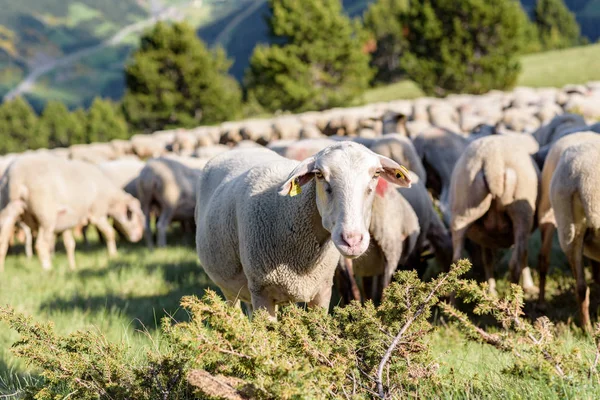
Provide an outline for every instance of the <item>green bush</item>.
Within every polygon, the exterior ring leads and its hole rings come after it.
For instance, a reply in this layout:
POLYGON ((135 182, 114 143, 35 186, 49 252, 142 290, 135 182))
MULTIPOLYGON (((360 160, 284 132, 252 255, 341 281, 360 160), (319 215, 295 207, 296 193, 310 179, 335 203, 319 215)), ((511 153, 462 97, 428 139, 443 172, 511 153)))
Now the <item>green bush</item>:
POLYGON ((245 79, 248 97, 256 101, 268 111, 286 110, 297 111, 318 110, 347 105, 363 93, 367 87, 373 73, 369 66, 369 55, 364 47, 367 38, 359 23, 351 20, 343 14, 340 0, 268 0, 272 14, 270 21, 270 29, 276 43, 269 46, 260 45, 255 48, 245 79))
POLYGON ((540 41, 544 50, 558 49, 575 46, 582 43, 580 33, 580 28, 573 13, 569 11, 563 0, 537 0, 536 6, 534 12, 534 21, 537 27, 540 41))
POLYGON ((96 142, 107 142, 114 139, 128 139, 129 136, 127 124, 119 110, 117 105, 107 99, 95 98, 88 111, 85 129, 85 139, 87 143, 96 142))
MULTIPOLYGON (((189 322, 173 324, 167 317, 162 322, 162 339, 142 359, 132 362, 125 345, 108 342, 98 331, 80 331, 65 337, 56 336, 51 325, 40 325, 8 308, 0 308, 0 318, 20 333, 21 339, 13 345, 13 351, 42 375, 24 388, 27 399, 116 399, 249 399, 346 398, 356 399, 417 397, 422 398, 440 397, 440 393, 461 393, 461 389, 439 379, 440 360, 432 357, 429 347, 431 336, 437 328, 430 323, 435 305, 464 332, 466 338, 492 346, 509 355, 512 360, 498 374, 509 376, 533 376, 553 389, 553 393, 564 394, 565 386, 578 385, 598 378, 597 361, 588 366, 577 351, 563 352, 553 325, 544 317, 533 323, 523 318, 523 298, 521 288, 513 284, 502 299, 487 295, 487 285, 458 278, 470 268, 468 261, 460 261, 452 269, 429 282, 421 282, 414 271, 396 273, 396 280, 386 289, 381 305, 376 307, 370 301, 363 305, 356 301, 327 315, 323 309, 305 310, 295 306, 283 307, 276 322, 271 321, 265 311, 257 311, 250 320, 237 308, 231 307, 214 292, 208 290, 201 300, 195 297, 183 297, 182 305, 190 315, 189 322), (486 330, 474 324, 468 315, 439 300, 452 292, 466 303, 473 303, 475 315, 489 315, 499 323, 486 330)), ((480 397, 486 397, 485 383, 475 379, 468 391, 480 397)))
POLYGON ((481 94, 493 89, 507 89, 515 84, 520 68, 518 56, 525 46, 525 33, 530 22, 517 0, 465 0, 460 2, 453 0, 413 0, 405 17, 407 32, 408 49, 402 54, 401 65, 407 73, 408 77, 415 81, 428 95, 445 95, 449 93, 468 93, 481 94))
POLYGON ((192 27, 184 23, 167 24, 161 22, 142 37, 140 47, 134 54, 125 72, 127 89, 123 101, 125 115, 132 128, 144 131, 152 131, 174 127, 191 127, 234 119, 241 110, 241 93, 236 81, 227 74, 230 64, 221 50, 209 51, 196 34, 192 27))
POLYGON ((402 77, 403 72, 400 66, 400 58, 407 45, 406 41, 407 29, 404 23, 404 14, 408 11, 409 0, 379 0, 370 5, 363 18, 365 28, 369 31, 376 41, 376 47, 371 56, 371 66, 376 69, 375 82, 389 83, 397 80, 402 77))
POLYGON ((46 145, 46 138, 38 136, 36 127, 38 118, 35 112, 26 100, 21 97, 18 97, 13 100, 3 102, 0 106, 0 139, 0 154, 15 152, 19 152, 28 149, 37 149, 46 145))

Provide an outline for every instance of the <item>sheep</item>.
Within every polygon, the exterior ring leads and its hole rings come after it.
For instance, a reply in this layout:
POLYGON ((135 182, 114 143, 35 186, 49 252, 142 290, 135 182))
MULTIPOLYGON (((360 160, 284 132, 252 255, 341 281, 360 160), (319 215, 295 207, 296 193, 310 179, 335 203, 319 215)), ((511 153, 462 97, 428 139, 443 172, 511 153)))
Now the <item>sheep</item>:
POLYGON ((355 260, 342 259, 336 272, 339 286, 346 302, 360 299, 358 287, 352 276, 353 274, 362 278, 365 296, 378 302, 384 288, 389 284, 392 275, 398 265, 405 265, 415 269, 420 262, 420 255, 425 249, 428 241, 432 246, 437 260, 444 270, 448 271, 452 260, 452 245, 449 233, 434 209, 433 204, 425 187, 414 172, 410 171, 411 188, 393 188, 382 180, 378 181, 369 230, 372 238, 367 252, 355 260), (378 277, 375 281, 370 281, 374 277, 378 277))
POLYGON ((242 140, 247 140, 256 142, 260 144, 264 145, 271 141, 273 136, 273 128, 272 124, 269 120, 263 119, 258 119, 254 120, 247 120, 240 130, 242 140))
POLYGON ((193 155, 195 157, 201 159, 208 159, 213 157, 224 152, 229 151, 231 147, 223 144, 216 144, 211 146, 201 147, 197 148, 193 155))
POLYGON ((180 130, 175 133, 174 139, 172 143, 172 150, 173 152, 183 156, 191 156, 194 152, 197 146, 198 142, 198 137, 192 133, 184 130, 180 130))
POLYGON ((576 281, 576 291, 582 325, 589 332, 591 328, 589 312, 589 289, 586 283, 583 268, 583 256, 588 257, 592 262, 594 279, 598 282, 600 277, 598 273, 600 266, 600 249, 598 233, 600 229, 600 211, 598 207, 600 200, 599 196, 600 178, 597 172, 597 164, 600 157, 600 143, 597 139, 572 145, 563 151, 561 155, 550 183, 550 195, 551 205, 554 212, 560 245, 567 257, 576 281))
POLYGON ((449 203, 449 199, 451 175, 455 164, 469 143, 468 139, 450 131, 439 128, 432 128, 422 132, 416 137, 413 140, 414 147, 422 161, 422 164, 426 172, 426 177, 427 187, 431 189, 434 196, 440 199, 440 208, 444 216, 445 222, 449 224, 450 212, 448 207, 449 203))
POLYGON ((159 136, 140 134, 136 134, 131 137, 130 140, 134 154, 143 159, 157 157, 161 156, 167 152, 167 145, 169 141, 159 136))
POLYGON ((541 127, 533 133, 533 137, 537 140, 541 147, 547 145, 556 141, 563 136, 565 131, 570 130, 574 128, 578 128, 582 129, 587 126, 586 122, 580 115, 574 114, 563 114, 553 118, 549 123, 541 127))
POLYGON ((119 139, 114 139, 110 141, 110 145, 114 151, 118 159, 119 158, 123 156, 128 155, 133 153, 133 150, 131 142, 127 140, 119 139))
POLYGON ((75 246, 71 229, 78 224, 88 221, 96 226, 105 235, 109 256, 113 256, 117 253, 114 230, 108 222, 107 217, 111 217, 132 242, 140 241, 143 233, 144 219, 138 200, 123 191, 111 182, 97 166, 77 160, 65 160, 54 156, 38 155, 26 155, 18 158, 11 166, 2 179, 1 183, 3 212, 16 203, 24 205, 5 215, 8 221, 0 227, 0 267, 3 268, 8 242, 7 232, 11 232, 16 221, 21 219, 33 230, 37 230, 36 251, 44 269, 51 269, 51 252, 53 248, 55 234, 63 233, 70 267, 75 268, 74 250, 75 246))
POLYGON ((427 190, 423 181, 412 171, 410 171, 412 184, 410 189, 402 188, 398 189, 399 193, 406 199, 414 211, 418 219, 420 231, 413 251, 406 263, 410 268, 420 262, 420 254, 426 249, 426 245, 430 244, 436 259, 439 265, 443 270, 448 271, 452 261, 452 243, 450 234, 434 207, 433 202, 427 190))
MULTIPOLYGON (((399 264, 405 264, 416 248, 420 236, 421 230, 418 217, 408 201, 403 197, 398 188, 389 184, 385 179, 379 179, 375 190, 376 194, 373 201, 369 233, 371 237, 368 249, 364 254, 353 260, 345 260, 342 256, 340 268, 345 268, 344 274, 353 293, 357 293, 352 275, 362 278, 365 297, 376 301, 380 300, 382 292, 389 284, 395 271, 399 264)), ((411 173, 411 180, 418 177, 411 173)), ((411 192, 413 187, 411 182, 411 188, 405 190, 411 192)), ((347 301, 351 300, 349 296, 345 296, 347 301)), ((361 299, 353 296, 356 301, 361 299)))
POLYGON ((534 216, 538 191, 539 171, 530 154, 522 145, 521 136, 493 135, 473 141, 466 149, 457 162, 452 173, 450 201, 451 207, 451 228, 453 247, 453 261, 461 258, 465 236, 482 247, 484 258, 484 268, 490 293, 496 293, 493 269, 493 251, 497 248, 507 248, 515 244, 509 264, 512 282, 518 283, 523 271, 523 287, 525 291, 532 292, 536 290, 526 266, 527 258, 527 244, 530 233, 534 227, 534 216))
POLYGON ((80 144, 69 146, 69 154, 71 159, 75 159, 85 161, 96 164, 102 162, 116 159, 118 155, 114 148, 109 143, 93 143, 89 144, 80 144))
POLYGON ((149 160, 141 171, 137 183, 137 192, 141 203, 141 207, 146 219, 145 236, 148 247, 152 248, 154 244, 150 224, 150 214, 152 206, 156 206, 158 217, 156 225, 157 233, 157 247, 166 247, 166 232, 172 220, 187 221, 193 218, 195 203, 195 185, 201 168, 206 164, 207 160, 187 157, 165 156, 163 157, 149 160))
POLYGON ((545 289, 546 277, 549 265, 549 258, 552 245, 552 240, 556 224, 555 213, 552 207, 550 196, 550 191, 551 181, 563 152, 568 148, 574 145, 585 142, 592 142, 600 140, 600 135, 594 132, 588 131, 584 131, 565 136, 559 140, 554 144, 549 152, 543 167, 541 175, 541 179, 539 201, 537 212, 538 224, 541 235, 541 245, 538 262, 538 266, 540 277, 540 284, 539 303, 544 305, 545 299, 545 289))
POLYGON ((213 158, 205 167, 198 181, 195 217, 196 225, 196 247, 200 262, 207 274, 221 289, 228 300, 250 302, 253 309, 264 308, 275 319, 277 304, 285 302, 307 302, 311 306, 329 307, 334 272, 340 255, 352 258, 358 257, 367 250, 370 240, 368 229, 376 185, 380 176, 391 183, 408 187, 411 181, 400 165, 353 142, 339 142, 300 162, 286 159, 267 149, 236 149, 213 158))
POLYGON ((97 165, 111 180, 114 184, 128 193, 137 198, 137 180, 141 171, 144 167, 145 163, 137 158, 123 158, 115 160, 101 163, 97 165))

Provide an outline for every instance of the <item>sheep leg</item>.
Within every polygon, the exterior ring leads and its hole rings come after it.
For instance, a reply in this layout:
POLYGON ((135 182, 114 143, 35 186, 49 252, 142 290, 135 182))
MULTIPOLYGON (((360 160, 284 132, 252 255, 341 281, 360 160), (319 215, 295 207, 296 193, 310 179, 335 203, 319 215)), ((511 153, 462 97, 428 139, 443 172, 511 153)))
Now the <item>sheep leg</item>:
POLYGON ((353 300, 361 301, 361 297, 359 289, 354 276, 352 260, 341 257, 335 275, 337 281, 340 288, 340 292, 345 302, 348 303, 353 300))
POLYGON ((26 258, 31 259, 33 255, 33 245, 32 232, 30 228, 24 223, 23 222, 19 222, 18 224, 20 228, 23 232, 25 237, 25 248, 26 258))
POLYGON ((583 253, 584 231, 575 227, 575 233, 571 242, 567 245, 566 254, 574 276, 576 280, 576 293, 579 306, 582 325, 586 331, 591 332, 591 325, 589 311, 589 296, 590 292, 585 280, 585 276, 583 266, 583 253))
POLYGON ((157 247, 166 247, 167 243, 166 237, 168 228, 171 222, 174 213, 172 208, 163 208, 157 222, 157 247))
POLYGON ((452 237, 453 255, 452 259, 454 263, 455 262, 461 259, 464 246, 464 241, 468 226, 456 230, 452 230, 452 237))
POLYGON ((38 257, 44 270, 49 270, 52 268, 51 257, 52 253, 51 248, 54 242, 54 227, 49 228, 40 226, 39 228, 35 246, 38 257))
POLYGON ((484 270, 485 274, 485 278, 488 284, 488 293, 493 296, 497 296, 496 283, 494 276, 494 269, 495 263, 494 250, 486 247, 482 247, 482 254, 484 270))
POLYGON ((14 208, 10 208, 6 207, 0 214, 1 227, 0 228, 0 272, 4 272, 4 267, 6 255, 7 254, 10 240, 13 235, 15 223, 19 215, 14 208))
POLYGON ((70 270, 76 270, 75 251, 76 243, 73 234, 72 230, 65 230, 62 234, 63 241, 67 255, 70 270))
POLYGON ((108 221, 107 216, 103 216, 99 218, 93 218, 91 221, 100 231, 104 236, 106 241, 108 252, 109 257, 113 257, 117 255, 117 251, 115 237, 115 233, 113 228, 108 221))
POLYGON ((332 287, 333 286, 329 285, 324 288, 322 288, 308 304, 309 307, 321 307, 328 310, 331 299, 332 291, 332 287))
MULTIPOLYGON (((522 272, 527 265, 527 257, 529 234, 533 225, 533 213, 523 207, 516 206, 507 208, 507 212, 513 223, 514 247, 509 264, 509 268, 512 282, 518 284, 522 275, 522 272)), ((529 271, 529 278, 523 280, 522 284, 523 290, 527 293, 536 293, 538 289, 535 286, 531 278, 531 274, 529 271)))
POLYGON ((144 234, 147 246, 149 249, 153 249, 153 236, 151 226, 152 215, 150 211, 151 206, 149 201, 145 201, 145 197, 143 202, 141 200, 141 205, 142 211, 145 217, 145 225, 144 234))
POLYGON ((592 275, 593 279, 596 284, 600 284, 600 262, 594 260, 590 260, 591 264, 592 271, 592 275))
POLYGON ((549 259, 552 245, 552 241, 555 228, 553 224, 546 223, 540 226, 541 240, 541 247, 538 260, 539 277, 540 281, 539 286, 539 293, 538 302, 542 305, 545 301, 545 290, 547 273, 549 268, 549 259))

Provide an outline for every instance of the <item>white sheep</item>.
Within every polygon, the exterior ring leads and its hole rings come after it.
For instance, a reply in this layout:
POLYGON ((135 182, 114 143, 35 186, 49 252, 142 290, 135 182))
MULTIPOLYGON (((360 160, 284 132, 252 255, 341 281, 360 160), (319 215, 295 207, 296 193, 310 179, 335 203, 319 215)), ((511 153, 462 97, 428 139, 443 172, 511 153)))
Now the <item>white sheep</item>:
POLYGON ((264 308, 275 317, 277 304, 287 302, 307 302, 312 306, 329 307, 334 272, 339 258, 339 253, 350 258, 358 257, 366 251, 370 241, 369 228, 372 204, 379 176, 392 183, 404 186, 410 186, 410 178, 400 165, 353 142, 341 142, 328 147, 301 162, 286 159, 267 149, 239 149, 214 157, 206 166, 199 179, 195 214, 197 251, 201 264, 208 275, 221 289, 228 300, 251 302, 253 309, 264 308))
POLYGON ((493 253, 495 249, 514 246, 509 265, 512 282, 518 283, 523 270, 527 271, 522 283, 524 290, 531 292, 536 291, 527 268, 527 245, 530 233, 533 228, 539 181, 539 171, 530 154, 523 145, 521 135, 494 135, 481 138, 472 142, 466 149, 457 162, 452 173, 450 202, 451 206, 451 227, 453 247, 453 260, 461 259, 465 236, 482 247, 484 258, 484 269, 490 292, 495 293, 493 253))
POLYGON ((566 255, 576 280, 576 291, 582 325, 589 332, 591 328, 589 312, 589 290, 585 280, 583 257, 588 257, 592 262, 595 277, 597 281, 600 258, 600 174, 598 174, 598 161, 600 157, 600 141, 594 140, 573 145, 563 151, 550 183, 550 198, 556 221, 560 246, 566 255))
POLYGON ((154 244, 152 237, 150 215, 153 206, 157 213, 157 221, 156 225, 157 235, 157 247, 163 247, 167 245, 166 238, 167 230, 172 221, 189 221, 193 218, 194 212, 196 191, 195 190, 196 181, 202 168, 208 160, 195 158, 170 155, 159 158, 149 160, 141 171, 137 183, 137 193, 140 200, 142 210, 146 219, 145 236, 148 247, 152 248, 154 244))
POLYGON ((4 215, 8 221, 0 229, 0 267, 3 267, 9 237, 7 232, 12 232, 13 226, 20 218, 33 230, 38 232, 35 247, 44 269, 51 269, 51 253, 54 247, 54 234, 63 233, 70 267, 75 268, 74 250, 75 246, 71 230, 77 225, 87 221, 96 226, 104 234, 110 257, 117 253, 114 231, 107 218, 112 217, 115 222, 127 236, 129 240, 134 242, 140 240, 143 234, 144 218, 140 208, 139 201, 123 191, 111 182, 97 166, 77 160, 65 160, 57 157, 44 155, 26 155, 18 158, 9 168, 1 182, 3 211, 11 209, 15 211, 4 215), (15 203, 24 206, 11 208, 15 203))

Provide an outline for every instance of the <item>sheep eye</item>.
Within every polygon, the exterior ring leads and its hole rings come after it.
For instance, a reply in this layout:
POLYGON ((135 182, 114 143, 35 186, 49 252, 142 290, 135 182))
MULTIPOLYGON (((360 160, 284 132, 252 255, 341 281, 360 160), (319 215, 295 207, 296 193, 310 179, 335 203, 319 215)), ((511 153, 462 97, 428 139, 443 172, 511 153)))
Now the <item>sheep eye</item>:
POLYGON ((322 179, 323 177, 323 175, 321 171, 317 170, 315 172, 315 177, 318 179, 322 179))

